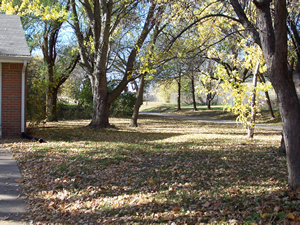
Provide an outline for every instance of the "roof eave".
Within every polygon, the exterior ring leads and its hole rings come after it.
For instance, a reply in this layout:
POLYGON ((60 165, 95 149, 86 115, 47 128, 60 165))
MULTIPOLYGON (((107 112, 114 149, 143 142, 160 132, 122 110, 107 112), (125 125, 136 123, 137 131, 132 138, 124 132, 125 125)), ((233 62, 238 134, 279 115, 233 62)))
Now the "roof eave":
POLYGON ((8 62, 17 63, 26 61, 30 61, 32 57, 30 56, 7 56, 3 55, 1 56, 0 54, 0 62, 8 62))

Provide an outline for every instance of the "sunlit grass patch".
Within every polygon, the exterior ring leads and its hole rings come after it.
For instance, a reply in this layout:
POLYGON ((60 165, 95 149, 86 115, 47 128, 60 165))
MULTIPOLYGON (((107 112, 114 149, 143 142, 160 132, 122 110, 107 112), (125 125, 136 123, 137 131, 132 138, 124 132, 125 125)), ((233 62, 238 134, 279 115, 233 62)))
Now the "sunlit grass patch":
MULTIPOLYGON (((197 111, 195 111, 192 104, 186 105, 188 104, 181 104, 181 110, 177 111, 177 104, 175 103, 152 102, 148 102, 148 104, 143 104, 140 111, 153 112, 166 113, 180 115, 197 117, 204 118, 216 119, 227 120, 236 120, 237 116, 225 109, 223 105, 212 105, 210 110, 208 110, 206 105, 197 105, 197 111)), ((266 124, 281 125, 281 117, 278 109, 274 110, 273 114, 275 115, 275 118, 271 118, 268 110, 262 109, 260 113, 257 114, 256 118, 256 122, 266 124)))

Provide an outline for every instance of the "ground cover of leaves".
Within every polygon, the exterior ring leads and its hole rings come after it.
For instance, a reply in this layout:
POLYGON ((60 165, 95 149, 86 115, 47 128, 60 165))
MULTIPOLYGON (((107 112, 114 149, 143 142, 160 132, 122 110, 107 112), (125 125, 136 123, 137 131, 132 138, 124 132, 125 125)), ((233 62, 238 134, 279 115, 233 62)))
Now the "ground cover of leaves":
POLYGON ((254 139, 247 139, 245 130, 242 126, 223 124, 211 124, 201 122, 141 116, 138 129, 129 127, 129 119, 111 119, 110 122, 116 127, 111 129, 93 130, 87 127, 89 121, 70 121, 50 123, 34 131, 34 136, 45 139, 48 143, 42 143, 20 140, 1 141, 3 145, 11 150, 20 167, 23 178, 22 190, 25 196, 29 209, 25 216, 26 220, 39 224, 253 224, 298 224, 300 213, 300 203, 298 194, 288 192, 286 162, 285 158, 277 153, 281 137, 280 132, 276 131, 257 129, 254 139))

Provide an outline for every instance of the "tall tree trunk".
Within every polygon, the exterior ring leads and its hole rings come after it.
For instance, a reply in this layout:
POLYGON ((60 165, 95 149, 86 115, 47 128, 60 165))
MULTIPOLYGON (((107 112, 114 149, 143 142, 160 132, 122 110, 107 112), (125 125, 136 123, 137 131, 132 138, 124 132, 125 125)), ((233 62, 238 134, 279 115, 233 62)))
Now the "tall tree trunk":
POLYGON ((192 93, 193 105, 194 111, 197 111, 196 103, 195 92, 194 77, 193 75, 191 79, 192 93))
POLYGON ((144 85, 145 82, 144 75, 145 77, 144 73, 141 77, 140 83, 138 91, 138 95, 136 100, 133 113, 130 124, 131 127, 138 127, 137 120, 138 120, 138 116, 140 107, 141 106, 143 101, 144 85))
POLYGON ((275 3, 275 42, 275 50, 274 55, 267 54, 265 57, 270 69, 270 79, 277 94, 279 101, 281 115, 282 119, 283 133, 286 149, 288 172, 288 183, 290 189, 296 191, 300 186, 300 115, 300 107, 296 91, 292 77, 287 67, 287 38, 286 15, 286 0, 277 0, 275 3))
POLYGON ((266 63, 270 80, 278 97, 282 120, 283 134, 286 149, 288 170, 288 182, 290 190, 297 190, 300 186, 300 115, 300 106, 292 77, 287 68, 287 47, 286 2, 285 0, 275 0, 274 15, 275 15, 274 28, 271 13, 270 4, 270 0, 253 1, 257 9, 258 31, 257 31, 248 19, 238 0, 230 0, 233 7, 236 13, 244 26, 252 36, 254 40, 262 49, 266 63))
POLYGON ((178 91, 177 95, 178 93, 177 98, 177 110, 180 111, 181 109, 181 70, 179 73, 178 82, 177 80, 178 86, 178 91))
MULTIPOLYGON (((265 92, 266 101, 270 117, 273 118, 275 118, 274 113, 272 107, 272 106, 269 95, 268 91, 265 92)), ((260 73, 260 78, 262 83, 266 83, 265 80, 264 76, 261 74, 260 73)))
POLYGON ((275 117, 272 106, 268 91, 265 92, 266 101, 268 108, 269 114, 272 119, 276 118, 275 117))
POLYGON ((55 85, 54 80, 54 68, 53 63, 52 61, 48 61, 47 65, 48 69, 48 90, 46 94, 46 111, 47 121, 51 122, 55 122, 58 121, 57 114, 57 99, 58 89, 55 85))
POLYGON ((295 47, 296 52, 298 60, 297 59, 296 70, 298 72, 300 72, 300 33, 295 22, 295 18, 294 18, 290 16, 289 15, 287 20, 289 24, 289 35, 291 35, 291 38, 295 47))
POLYGON ((256 91, 257 81, 257 77, 259 66, 259 62, 258 62, 255 69, 253 76, 253 87, 251 99, 251 114, 250 123, 247 127, 248 133, 248 138, 253 138, 254 134, 255 121, 256 113, 256 91))
POLYGON ((297 104, 298 99, 294 95, 295 90, 294 85, 291 84, 290 81, 285 81, 285 79, 275 79, 278 83, 273 85, 277 93, 280 104, 280 109, 282 120, 283 134, 286 150, 288 166, 289 176, 288 181, 290 189, 295 190, 300 187, 300 163, 299 165, 300 157, 300 107, 298 102, 297 104), (280 85, 279 82, 283 82, 280 85))
POLYGON ((58 121, 57 110, 57 100, 58 88, 54 87, 53 88, 50 84, 49 86, 48 93, 47 92, 46 99, 46 105, 47 121, 57 122, 58 121))
MULTIPOLYGON (((296 90, 299 102, 300 105, 300 73, 296 71, 294 71, 293 76, 293 80, 296 90)), ((279 153, 286 155, 286 150, 285 145, 284 138, 282 135, 281 144, 279 148, 279 153)), ((291 68, 292 70, 292 65, 291 68)))

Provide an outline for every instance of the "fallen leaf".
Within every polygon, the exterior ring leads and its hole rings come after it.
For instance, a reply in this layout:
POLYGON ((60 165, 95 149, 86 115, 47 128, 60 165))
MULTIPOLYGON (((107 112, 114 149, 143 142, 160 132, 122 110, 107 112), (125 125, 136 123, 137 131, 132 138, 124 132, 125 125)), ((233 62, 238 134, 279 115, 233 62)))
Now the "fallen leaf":
POLYGON ((215 209, 219 209, 221 206, 220 202, 217 202, 213 204, 213 206, 215 209))
POLYGON ((229 189, 230 193, 234 194, 238 193, 240 189, 238 188, 231 188, 229 189))
POLYGON ((294 220, 295 219, 295 215, 294 217, 293 213, 288 213, 287 218, 292 219, 290 220, 294 220))
POLYGON ((22 179, 15 179, 15 182, 18 183, 23 183, 25 181, 22 179))
POLYGON ((279 212, 280 210, 280 206, 276 206, 274 209, 275 212, 279 212))
POLYGON ((49 205, 49 207, 56 208, 56 203, 55 202, 51 202, 49 205))
POLYGON ((267 215, 267 213, 260 213, 261 218, 263 218, 264 219, 267 215))
POLYGON ((211 204, 211 203, 207 201, 207 202, 202 205, 202 206, 206 208, 210 206, 211 204))
POLYGON ((173 210, 175 212, 177 212, 181 209, 178 207, 174 207, 173 210))
POLYGON ((43 221, 44 217, 42 216, 38 216, 40 217, 36 217, 36 221, 43 221))

